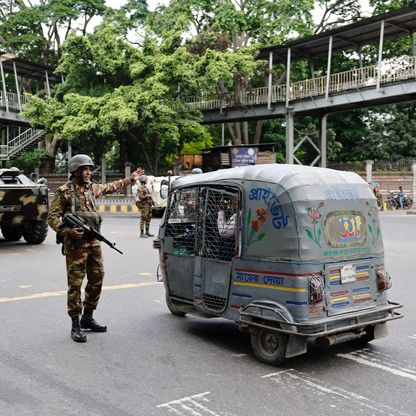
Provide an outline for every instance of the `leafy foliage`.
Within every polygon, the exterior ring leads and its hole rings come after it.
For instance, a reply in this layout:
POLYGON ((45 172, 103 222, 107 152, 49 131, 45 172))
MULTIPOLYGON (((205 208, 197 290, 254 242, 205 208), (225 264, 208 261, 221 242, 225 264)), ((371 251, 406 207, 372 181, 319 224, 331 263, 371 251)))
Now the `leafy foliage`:
POLYGON ((39 166, 46 161, 48 157, 47 153, 45 149, 34 149, 27 152, 22 153, 17 159, 6 162, 8 167, 17 166, 27 175, 32 172, 39 166))
MULTIPOLYGON (((220 144, 221 129, 217 126, 201 126, 201 113, 181 103, 178 98, 206 93, 245 94, 250 88, 265 86, 267 79, 267 63, 255 59, 259 47, 283 43, 295 38, 309 35, 353 21, 362 16, 358 0, 245 0, 173 0, 151 13, 145 0, 129 0, 118 9, 107 8, 104 0, 43 0, 35 3, 0 0, 0 44, 2 49, 12 51, 33 61, 59 65, 56 72, 64 77, 65 82, 57 87, 53 98, 33 96, 24 113, 36 125, 43 126, 47 132, 46 151, 52 159, 62 142, 70 142, 75 152, 91 153, 97 161, 108 154, 121 170, 126 161, 144 165, 153 173, 165 170, 175 154, 191 151, 197 152, 211 144, 220 144), (322 6, 322 20, 314 25, 312 11, 318 5, 322 6), (89 34, 88 29, 93 16, 102 16, 104 20, 89 34)), ((402 104, 397 106, 333 114, 328 119, 328 159, 351 159, 416 157, 414 114, 414 104, 402 104)), ((225 130, 225 142, 243 143, 274 142, 278 151, 278 161, 285 161, 285 127, 282 120, 266 120, 255 123, 230 123, 225 130)), ((332 61, 332 72, 346 71, 360 64, 355 49, 334 54, 332 61)), ((409 38, 385 41, 384 57, 410 54, 412 44, 409 38)), ((319 144, 317 119, 295 117, 295 127, 319 144)), ((413 4, 410 0, 369 0, 377 13, 413 4)), ((293 79, 311 78, 309 62, 301 61, 292 64, 291 75, 293 79)), ((377 46, 363 47, 364 64, 377 62, 377 46)), ((314 58, 315 73, 326 74, 326 57, 314 58)), ((286 69, 280 64, 275 64, 273 82, 277 83, 284 78, 286 69)), ((303 149, 296 155, 305 163, 310 163, 313 153, 303 149)))

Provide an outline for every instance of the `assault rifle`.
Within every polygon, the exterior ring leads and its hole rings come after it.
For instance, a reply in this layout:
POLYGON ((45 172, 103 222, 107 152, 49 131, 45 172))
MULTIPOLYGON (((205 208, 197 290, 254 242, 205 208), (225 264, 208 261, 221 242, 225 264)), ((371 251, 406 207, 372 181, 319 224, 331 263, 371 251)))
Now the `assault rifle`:
POLYGON ((123 252, 116 248, 114 243, 112 243, 97 231, 90 226, 84 223, 81 218, 73 214, 69 213, 65 213, 63 217, 63 221, 61 227, 79 228, 83 230, 85 237, 91 239, 96 239, 103 242, 113 249, 123 255, 123 252))

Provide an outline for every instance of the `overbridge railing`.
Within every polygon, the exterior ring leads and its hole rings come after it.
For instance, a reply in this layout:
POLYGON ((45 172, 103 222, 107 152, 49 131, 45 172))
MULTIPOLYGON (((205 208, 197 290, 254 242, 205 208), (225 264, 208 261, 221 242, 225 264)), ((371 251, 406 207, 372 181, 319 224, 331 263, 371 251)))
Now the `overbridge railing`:
MULTIPOLYGON (((7 91, 5 96, 2 90, 0 93, 0 108, 6 109, 8 106, 9 110, 20 111, 19 101, 18 98, 18 94, 9 92, 8 93, 7 91), (6 103, 6 96, 7 98, 7 106, 6 103)), ((22 107, 26 104, 26 99, 24 95, 20 95, 20 99, 22 107)))
POLYGON ((41 138, 44 134, 44 130, 39 129, 35 129, 29 128, 17 136, 8 141, 7 145, 0 145, 0 160, 8 160, 13 157, 17 155, 22 151, 27 148, 33 143, 41 138))
MULTIPOLYGON (((212 94, 183 98, 182 101, 192 107, 203 111, 242 106, 263 105, 268 103, 268 87, 261 87, 248 90, 241 93, 236 96, 234 93, 212 94)), ((350 90, 376 86, 378 81, 378 66, 375 65, 332 74, 331 73, 328 92, 330 94, 338 93, 350 90)), ((403 81, 416 78, 416 56, 402 56, 397 58, 386 60, 382 62, 380 73, 380 85, 403 81)), ((294 82, 290 84, 289 101, 301 100, 318 96, 324 96, 326 93, 327 76, 322 76, 310 79, 294 82)), ((272 85, 271 103, 286 102, 286 85, 272 85)))

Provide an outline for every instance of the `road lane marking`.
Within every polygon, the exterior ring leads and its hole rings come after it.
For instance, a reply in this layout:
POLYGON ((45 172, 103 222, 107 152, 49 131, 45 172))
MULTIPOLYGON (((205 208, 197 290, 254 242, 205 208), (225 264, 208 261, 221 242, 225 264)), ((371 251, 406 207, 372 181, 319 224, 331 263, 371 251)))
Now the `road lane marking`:
POLYGON ((378 401, 374 401, 362 395, 344 389, 332 384, 328 384, 303 372, 293 369, 288 369, 262 376, 263 379, 270 379, 279 385, 279 394, 283 395, 285 390, 292 390, 302 395, 304 401, 308 401, 310 405, 315 407, 316 412, 324 412, 325 408, 330 407, 332 412, 335 407, 340 414, 349 414, 353 409, 355 414, 361 413, 366 414, 370 411, 372 415, 393 415, 410 416, 409 414, 393 408, 378 401))
POLYGON ((361 354, 359 350, 355 353, 341 353, 335 354, 339 357, 351 360, 361 364, 380 369, 390 373, 396 375, 416 381, 416 373, 414 370, 400 367, 397 368, 393 365, 389 365, 386 363, 381 363, 379 359, 373 359, 370 357, 365 355, 365 352, 361 354))
POLYGON ((186 397, 176 400, 171 401, 163 404, 157 405, 157 408, 167 408, 168 413, 172 413, 176 415, 185 416, 189 415, 194 416, 204 416, 202 415, 220 416, 220 414, 212 411, 206 407, 203 403, 209 402, 209 399, 204 396, 208 395, 211 392, 205 392, 195 395, 186 397))
MULTIPOLYGON (((0 303, 1 303, 30 300, 36 299, 47 298, 62 296, 66 295, 67 291, 53 291, 49 292, 44 292, 36 293, 29 295, 14 297, 4 297, 0 298, 0 303)), ((130 283, 118 285, 111 285, 103 286, 102 289, 104 291, 127 289, 142 287, 154 285, 159 284, 159 282, 147 282, 143 283, 130 283)))

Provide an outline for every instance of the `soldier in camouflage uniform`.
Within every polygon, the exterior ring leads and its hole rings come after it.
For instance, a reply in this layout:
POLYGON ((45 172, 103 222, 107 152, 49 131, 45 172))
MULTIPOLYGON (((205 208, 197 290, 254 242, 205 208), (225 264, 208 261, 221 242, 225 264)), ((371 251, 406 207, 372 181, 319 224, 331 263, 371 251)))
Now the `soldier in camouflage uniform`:
POLYGON ((137 205, 139 209, 141 214, 140 229, 140 237, 143 238, 151 237, 154 235, 149 232, 152 215, 152 211, 153 201, 149 191, 147 187, 147 177, 143 175, 139 179, 140 185, 137 191, 137 205), (146 228, 146 234, 144 231, 146 228))
POLYGON ((81 218, 90 226, 99 232, 102 219, 101 215, 97 212, 95 199, 104 193, 112 193, 134 182, 143 173, 143 169, 139 168, 132 173, 131 177, 105 184, 92 183, 91 178, 93 163, 89 156, 80 154, 72 157, 69 163, 70 180, 57 189, 51 203, 48 218, 49 225, 57 232, 57 236, 63 243, 63 251, 66 257, 68 287, 67 298, 68 313, 72 320, 71 338, 76 342, 86 342, 86 336, 82 329, 89 329, 93 332, 106 332, 107 327, 98 324, 93 317, 93 312, 98 304, 102 288, 104 273, 102 254, 100 243, 96 238, 91 240, 83 238, 83 229, 62 227, 62 217, 67 211, 81 218), (87 275, 87 282, 83 303, 81 299, 81 288, 85 275, 87 275), (82 314, 81 320, 78 318, 82 314))

